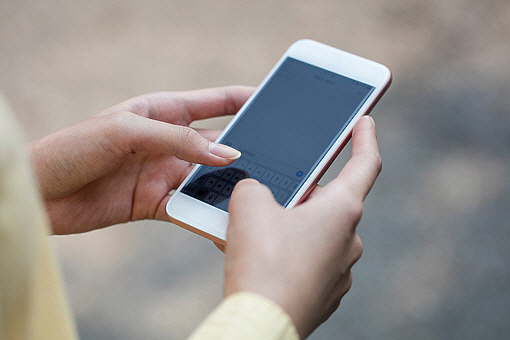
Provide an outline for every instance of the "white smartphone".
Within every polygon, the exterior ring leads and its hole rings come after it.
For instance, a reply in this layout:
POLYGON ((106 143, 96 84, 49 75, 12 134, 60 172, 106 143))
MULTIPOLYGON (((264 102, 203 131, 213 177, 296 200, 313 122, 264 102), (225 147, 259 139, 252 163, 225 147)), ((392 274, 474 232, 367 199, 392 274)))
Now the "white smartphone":
POLYGON ((291 208, 305 199, 350 138, 353 126, 360 117, 369 113, 391 82, 391 72, 383 65, 311 40, 299 40, 288 49, 218 138, 217 142, 233 147, 242 153, 241 157, 229 166, 221 168, 197 165, 167 203, 166 210, 171 222, 221 244, 226 244, 229 199, 234 187, 240 180, 251 177, 268 186, 272 192, 277 202, 286 208, 291 208))

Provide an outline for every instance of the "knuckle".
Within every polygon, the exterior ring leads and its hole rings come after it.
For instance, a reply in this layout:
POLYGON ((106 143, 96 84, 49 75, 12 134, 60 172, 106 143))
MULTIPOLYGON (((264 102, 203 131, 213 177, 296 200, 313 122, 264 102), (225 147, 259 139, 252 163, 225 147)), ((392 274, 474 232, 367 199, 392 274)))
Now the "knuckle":
POLYGON ((353 227, 354 227, 358 224, 361 219, 363 212, 363 204, 361 201, 355 200, 351 200, 347 205, 346 203, 347 216, 348 220, 349 220, 354 223, 353 227))
POLYGON ((202 139, 198 132, 193 129, 189 127, 181 126, 175 126, 175 130, 176 137, 173 146, 175 154, 178 158, 182 158, 191 154, 197 154, 198 150, 207 147, 202 143, 206 141, 202 139))
POLYGON ((106 119, 115 127, 124 127, 132 122, 134 114, 130 112, 126 111, 117 111, 109 114, 105 116, 102 117, 106 119))
POLYGON ((98 116, 94 118, 100 120, 95 123, 101 130, 105 136, 112 145, 123 153, 131 153, 135 147, 134 145, 137 143, 137 135, 133 126, 136 115, 126 111, 116 111, 103 116, 98 116))
POLYGON ((202 154, 203 150, 207 149, 207 143, 198 132, 191 128, 186 126, 175 126, 175 138, 172 143, 173 152, 176 157, 182 159, 186 158, 187 159, 191 158, 192 159, 202 154))
POLYGON ((383 164, 381 155, 378 153, 372 157, 375 159, 373 161, 374 167, 376 170, 377 174, 379 174, 382 170, 383 164))
POLYGON ((224 112, 228 114, 233 114, 237 112, 237 106, 232 94, 232 90, 235 88, 231 88, 227 87, 228 88, 224 88, 224 98, 225 96, 224 105, 224 112))
POLYGON ((363 244, 358 234, 356 233, 354 241, 352 247, 353 257, 354 261, 353 264, 357 262, 361 257, 363 253, 363 244))
POLYGON ((183 144, 184 145, 191 146, 189 145, 193 146, 198 144, 197 134, 198 134, 196 131, 189 127, 179 126, 177 130, 178 136, 179 136, 178 140, 180 140, 183 144))
POLYGON ((140 117, 133 113, 126 111, 116 111, 104 116, 99 117, 99 119, 105 119, 105 125, 107 130, 111 136, 115 137, 129 135, 134 135, 133 138, 136 137, 136 128, 138 120, 140 117))

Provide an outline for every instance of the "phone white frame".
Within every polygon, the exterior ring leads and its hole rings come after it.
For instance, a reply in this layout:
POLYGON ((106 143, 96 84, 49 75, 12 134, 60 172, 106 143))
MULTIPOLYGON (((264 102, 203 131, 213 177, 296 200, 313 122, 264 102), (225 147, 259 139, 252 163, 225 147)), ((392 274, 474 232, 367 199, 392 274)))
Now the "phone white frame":
MULTIPOLYGON (((390 70, 386 66, 312 40, 304 39, 293 43, 278 61, 259 86, 227 126, 218 138, 220 140, 250 104, 287 57, 293 58, 367 84, 376 87, 343 132, 298 191, 286 208, 291 208, 303 200, 319 180, 350 138, 353 127, 360 117, 369 113, 389 86, 392 78, 390 70)), ((166 206, 166 212, 172 222, 182 227, 221 244, 226 244, 226 236, 229 217, 227 212, 182 193, 181 190, 187 183, 198 169, 198 164, 191 172, 172 196, 166 206)))

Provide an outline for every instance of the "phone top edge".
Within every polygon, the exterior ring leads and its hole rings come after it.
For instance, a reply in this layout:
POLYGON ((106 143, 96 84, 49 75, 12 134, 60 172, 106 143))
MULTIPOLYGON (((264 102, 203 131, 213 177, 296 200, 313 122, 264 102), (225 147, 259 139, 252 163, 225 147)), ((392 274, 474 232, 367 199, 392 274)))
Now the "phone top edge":
POLYGON ((378 62, 350 52, 341 49, 333 46, 329 45, 310 39, 302 39, 293 43, 287 50, 292 52, 294 49, 298 49, 303 48, 309 51, 310 48, 321 49, 325 51, 328 51, 333 54, 337 54, 344 55, 373 64, 376 64, 384 67, 388 69, 384 64, 378 62))
POLYGON ((286 51, 278 63, 279 65, 282 60, 288 57, 294 58, 334 73, 340 74, 375 87, 382 87, 391 77, 391 72, 388 67, 380 63, 310 39, 301 39, 292 44, 286 51))

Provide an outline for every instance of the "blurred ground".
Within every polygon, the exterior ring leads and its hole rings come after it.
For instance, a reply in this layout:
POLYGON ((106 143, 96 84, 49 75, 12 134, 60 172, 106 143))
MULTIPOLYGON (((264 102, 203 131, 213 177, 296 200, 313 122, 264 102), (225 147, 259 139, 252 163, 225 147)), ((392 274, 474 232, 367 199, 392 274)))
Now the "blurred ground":
MULTIPOLYGON (((150 91, 190 89, 231 84, 257 85, 283 52, 295 40, 309 37, 386 64, 394 72, 394 83, 374 112, 385 169, 366 202, 364 217, 359 228, 366 252, 354 270, 355 283, 338 310, 310 339, 457 339, 504 338, 510 331, 510 242, 510 181, 506 178, 510 171, 510 7, 509 1, 252 1, 1 1, 0 8, 0 88, 17 113, 29 139, 34 139, 85 118, 124 99, 150 91)), ((81 235, 53 238, 63 264, 67 284, 82 339, 183 339, 221 299, 222 254, 209 242, 168 223, 138 222, 81 235)), ((325 177, 324 182, 336 174, 348 155, 344 155, 325 177)), ((226 122, 220 119, 208 125, 221 126, 226 122)))

